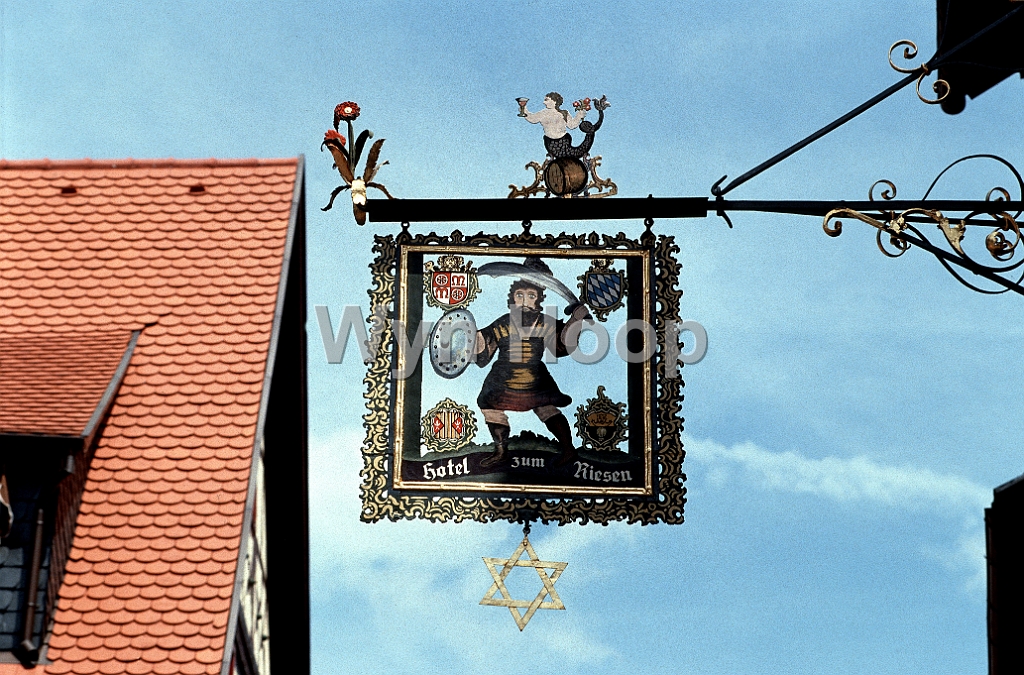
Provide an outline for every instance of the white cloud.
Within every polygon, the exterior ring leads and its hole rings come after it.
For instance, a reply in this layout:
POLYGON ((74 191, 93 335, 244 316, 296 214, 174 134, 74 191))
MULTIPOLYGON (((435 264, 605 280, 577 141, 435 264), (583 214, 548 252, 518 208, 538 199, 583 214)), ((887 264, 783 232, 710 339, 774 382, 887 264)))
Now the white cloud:
POLYGON ((728 447, 712 440, 698 440, 685 437, 686 462, 701 464, 710 484, 722 486, 738 472, 744 480, 770 491, 809 494, 840 504, 870 504, 911 512, 926 511, 958 520, 962 530, 946 547, 922 546, 923 555, 939 562, 948 569, 966 574, 964 590, 973 594, 984 591, 986 581, 985 540, 982 517, 983 509, 991 504, 992 491, 961 476, 940 473, 921 467, 884 465, 866 456, 810 458, 794 451, 772 452, 747 441, 728 447))
POLYGON ((925 468, 884 465, 864 455, 849 458, 827 457, 819 459, 810 458, 793 451, 771 452, 748 441, 728 447, 711 440, 698 440, 686 438, 687 461, 711 465, 715 482, 724 481, 733 467, 742 471, 748 479, 772 490, 811 494, 841 503, 865 502, 911 510, 933 510, 946 514, 978 513, 991 503, 991 491, 965 478, 949 474, 940 474, 925 468))
POLYGON ((965 591, 973 595, 984 595, 987 586, 986 544, 983 522, 979 517, 965 524, 963 531, 957 538, 955 544, 947 548, 923 547, 923 554, 939 563, 949 571, 966 575, 963 585, 965 591))
MULTIPOLYGON (((342 433, 325 440, 310 441, 311 564, 312 593, 324 596, 339 592, 360 597, 361 611, 368 613, 370 624, 359 629, 374 640, 368 644, 367 665, 401 671, 413 663, 417 672, 460 670, 507 672, 524 670, 524 656, 541 663, 559 662, 568 672, 612 657, 614 651, 582 627, 579 616, 562 611, 552 620, 536 617, 521 637, 506 610, 477 605, 491 583, 481 556, 505 556, 513 551, 520 535, 510 524, 441 524, 417 521, 367 523, 359 522, 359 492, 362 434, 342 433)), ((537 529, 530 537, 543 559, 572 560, 582 548, 597 545, 610 536, 631 538, 626 527, 588 528, 585 539, 579 526, 537 529)), ((598 575, 601 571, 572 568, 575 576, 598 575)))

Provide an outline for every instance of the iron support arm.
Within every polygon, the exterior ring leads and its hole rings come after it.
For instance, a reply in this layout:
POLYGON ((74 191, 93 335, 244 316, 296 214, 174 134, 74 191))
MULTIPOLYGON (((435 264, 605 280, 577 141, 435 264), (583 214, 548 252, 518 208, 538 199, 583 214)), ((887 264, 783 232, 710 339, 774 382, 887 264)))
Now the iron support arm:
POLYGON ((701 218, 707 216, 709 199, 703 197, 649 198, 581 199, 396 199, 392 200, 374 199, 368 200, 366 207, 371 222, 513 222, 551 220, 588 220, 654 218, 701 218))
POLYGON ((919 208, 953 212, 997 213, 1024 210, 1024 201, 940 200, 841 201, 833 200, 716 200, 700 197, 649 198, 584 199, 370 199, 366 207, 370 221, 376 223, 451 222, 495 222, 605 220, 705 218, 709 213, 745 211, 815 216, 823 216, 835 208, 847 208, 859 211, 902 211, 912 208, 919 208))

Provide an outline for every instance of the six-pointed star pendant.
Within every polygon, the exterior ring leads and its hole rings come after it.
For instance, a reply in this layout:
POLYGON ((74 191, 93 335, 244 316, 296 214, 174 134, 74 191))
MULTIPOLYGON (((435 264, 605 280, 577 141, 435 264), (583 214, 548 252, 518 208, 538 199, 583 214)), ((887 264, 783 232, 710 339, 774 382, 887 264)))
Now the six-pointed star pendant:
POLYGON ((512 555, 507 559, 484 557, 483 560, 492 575, 494 582, 481 601, 481 605, 507 607, 521 632, 538 609, 565 610, 564 606, 554 587, 554 583, 568 564, 564 562, 540 561, 528 539, 525 535, 522 541, 512 555), (515 567, 531 567, 536 570, 543 586, 532 601, 512 599, 505 585, 505 580, 515 567), (528 556, 528 560, 521 560, 524 551, 528 556), (526 609, 525 614, 520 614, 520 609, 526 609), (493 597, 500 593, 500 598, 493 597), (551 569, 550 575, 545 571, 551 569), (545 600, 549 595, 551 600, 545 600))

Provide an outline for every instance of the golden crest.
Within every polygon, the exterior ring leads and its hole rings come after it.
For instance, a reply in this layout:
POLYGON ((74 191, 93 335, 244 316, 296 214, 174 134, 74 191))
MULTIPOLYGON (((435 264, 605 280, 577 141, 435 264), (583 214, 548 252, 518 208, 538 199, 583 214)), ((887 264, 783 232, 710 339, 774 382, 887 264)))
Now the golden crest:
POLYGON ((474 437, 477 429, 474 413, 465 405, 459 404, 449 398, 445 398, 427 412, 421 421, 421 436, 423 444, 432 452, 451 452, 456 451, 470 444, 474 437))
POLYGON ((627 438, 627 426, 626 403, 614 403, 604 394, 605 386, 597 386, 597 397, 587 400, 586 405, 580 405, 577 409, 576 429, 585 447, 598 451, 614 451, 627 438))
POLYGON ((437 307, 447 310, 467 307, 475 298, 479 291, 477 276, 471 262, 467 264, 462 256, 448 254, 439 256, 436 264, 427 260, 424 265, 424 292, 427 304, 432 307, 437 307))

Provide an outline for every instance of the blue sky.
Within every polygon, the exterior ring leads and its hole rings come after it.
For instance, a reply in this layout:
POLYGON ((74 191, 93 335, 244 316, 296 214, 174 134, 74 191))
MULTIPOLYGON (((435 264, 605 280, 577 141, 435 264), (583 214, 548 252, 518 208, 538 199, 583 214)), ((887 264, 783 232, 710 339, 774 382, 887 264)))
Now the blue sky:
MULTIPOLYGON (((542 557, 570 562, 558 584, 567 612, 540 612, 521 635, 503 610, 477 606, 490 581, 480 557, 511 553, 520 534, 510 525, 357 522, 363 388, 361 364, 327 365, 315 324, 310 327, 313 672, 494 673, 856 673, 983 673, 986 665, 983 510, 994 487, 1021 473, 1022 376, 1014 347, 1021 339, 1019 296, 982 297, 965 290, 922 251, 892 261, 879 254, 868 226, 850 225, 838 240, 824 236, 819 218, 738 213, 731 230, 718 218, 656 223, 656 231, 675 234, 681 249, 683 314, 704 324, 711 338, 707 359, 684 370, 688 502, 683 526, 537 528, 532 538, 542 557)), ((515 98, 559 91, 568 99, 606 94, 612 105, 594 148, 623 196, 705 196, 721 174, 736 176, 896 81, 885 54, 896 39, 913 38, 929 56, 935 45, 935 5, 928 2, 431 2, 221 3, 14 2, 0 4, 0 155, 7 158, 307 156, 310 305, 365 305, 372 230, 354 225, 346 205, 325 214, 318 210, 340 180, 318 148, 336 102, 354 99, 364 110, 357 124, 386 139, 380 180, 398 197, 504 197, 509 183, 526 183, 525 162, 541 158, 540 132, 516 117, 515 98)), ((906 90, 729 195, 737 199, 863 199, 874 180, 888 177, 906 198, 920 196, 944 165, 965 154, 991 152, 1023 165, 1021 83, 1011 78, 950 117, 906 90)), ((979 198, 1005 176, 965 168, 939 187, 938 197, 979 198)), ((597 223, 597 228, 638 234, 640 222, 597 223)))

